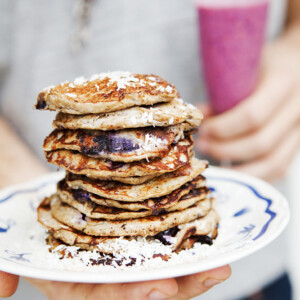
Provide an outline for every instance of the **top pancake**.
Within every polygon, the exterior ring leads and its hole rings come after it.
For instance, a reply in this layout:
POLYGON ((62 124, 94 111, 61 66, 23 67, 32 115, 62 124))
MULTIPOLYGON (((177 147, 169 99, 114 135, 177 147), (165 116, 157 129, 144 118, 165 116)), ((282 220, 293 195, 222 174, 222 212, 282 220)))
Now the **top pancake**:
POLYGON ((56 86, 44 89, 38 96, 37 102, 34 108, 44 110, 53 110, 70 114, 92 114, 116 111, 134 106, 149 105, 161 102, 168 102, 175 98, 180 97, 175 87, 160 77, 155 75, 150 75, 136 74, 128 72, 112 72, 110 73, 102 73, 95 75, 88 79, 82 77, 75 79, 73 83, 66 82, 56 86))
POLYGON ((181 99, 175 99, 167 103, 160 103, 149 106, 137 106, 114 112, 98 114, 75 115, 62 113, 58 113, 54 122, 53 123, 54 127, 61 129, 82 129, 101 130, 105 131, 110 130, 118 130, 126 128, 136 128, 152 126, 159 127, 164 127, 185 122, 189 123, 193 127, 198 127, 203 117, 201 112, 193 105, 184 103, 181 99))

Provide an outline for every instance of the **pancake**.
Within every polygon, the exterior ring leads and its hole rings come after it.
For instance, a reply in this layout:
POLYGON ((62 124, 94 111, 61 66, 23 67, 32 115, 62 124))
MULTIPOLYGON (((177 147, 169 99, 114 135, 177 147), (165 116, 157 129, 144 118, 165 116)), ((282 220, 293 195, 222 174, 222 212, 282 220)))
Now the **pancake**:
POLYGON ((54 237, 61 240, 68 245, 72 245, 71 246, 80 244, 85 245, 83 244, 91 246, 93 245, 97 245, 97 250, 102 244, 104 248, 106 242, 117 238, 101 237, 95 237, 87 235, 71 228, 59 222, 52 217, 50 207, 50 198, 45 198, 43 202, 40 205, 37 210, 38 221, 50 232, 51 232, 54 237))
POLYGON ((61 198, 59 194, 57 194, 54 196, 64 203, 65 203, 74 208, 83 214, 90 218, 96 219, 115 220, 122 220, 139 218, 151 215, 151 211, 148 210, 132 211, 111 207, 99 205, 91 201, 78 201, 79 198, 76 199, 70 196, 65 198, 66 194, 65 192, 61 198))
POLYGON ((54 218, 60 222, 72 228, 85 233, 86 234, 94 236, 108 236, 112 237, 127 236, 153 236, 160 232, 185 223, 189 222, 206 215, 211 208, 211 198, 206 201, 199 201, 194 205, 183 210, 168 213, 157 216, 151 216, 137 219, 121 220, 110 220, 108 221, 100 219, 100 220, 90 218, 80 212, 74 208, 61 202, 57 195, 53 195, 51 201, 51 213, 54 218))
POLYGON ((123 178, 134 177, 146 176, 146 180, 138 181, 141 183, 161 174, 173 171, 189 163, 189 157, 193 154, 192 148, 193 146, 193 141, 191 136, 187 136, 184 140, 179 141, 176 145, 172 145, 170 150, 167 155, 162 158, 156 158, 149 160, 145 160, 127 163, 110 161, 104 159, 92 158, 71 150, 59 150, 46 152, 46 157, 49 162, 64 168, 72 173, 85 175, 91 178, 107 180, 114 180, 124 182, 123 180, 118 180, 119 177, 123 178))
POLYGON ((45 152, 62 149, 77 151, 88 156, 93 157, 107 159, 117 161, 129 162, 156 157, 164 157, 170 150, 172 144, 184 139, 185 131, 194 129, 187 123, 183 123, 167 127, 149 127, 137 129, 126 129, 118 131, 79 130, 70 130, 56 129, 45 139, 43 147, 45 152))
POLYGON ((122 183, 133 185, 136 185, 144 183, 156 177, 156 175, 150 175, 146 176, 141 176, 123 177, 113 177, 115 176, 109 177, 100 177, 96 179, 103 180, 107 180, 118 181, 122 183))
MULTIPOLYGON (((214 240, 217 236, 218 232, 217 226, 219 221, 219 217, 215 210, 211 208, 211 210, 205 217, 205 222, 203 222, 203 218, 197 219, 191 222, 186 223, 178 226, 178 232, 175 237, 175 241, 173 245, 173 249, 177 252, 183 249, 187 249, 192 248, 195 242, 200 241, 199 237, 204 236, 209 237, 214 240)), ((210 240, 209 244, 213 243, 210 240)))
POLYGON ((187 182, 195 178, 204 171, 208 164, 203 161, 193 158, 189 165, 182 167, 176 171, 164 174, 151 180, 139 185, 130 185, 121 183, 114 181, 104 181, 92 179, 84 176, 69 173, 66 178, 67 185, 74 189, 81 189, 100 196, 106 198, 120 201, 135 202, 140 202, 146 199, 163 196, 169 194, 187 182))
POLYGON ((126 72, 112 72, 110 73, 102 73, 94 75, 88 80, 82 77, 75 79, 73 83, 66 82, 56 86, 46 88, 39 94, 35 108, 42 110, 53 110, 71 114, 91 114, 108 112, 120 110, 134 106, 149 105, 161 102, 168 102, 180 96, 175 87, 158 76, 137 74, 126 72))
POLYGON ((137 106, 127 109, 114 112, 99 114, 75 115, 62 113, 58 113, 53 123, 53 126, 60 129, 85 129, 100 130, 104 131, 109 130, 118 130, 126 128, 138 128, 151 126, 158 127, 164 127, 185 122, 186 121, 194 127, 198 127, 203 117, 200 111, 190 104, 186 104, 180 99, 175 99, 166 103, 160 103, 150 106, 137 106))
POLYGON ((108 199, 99 196, 88 192, 81 189, 72 189, 66 185, 65 179, 59 182, 57 188, 57 192, 62 201, 68 203, 74 199, 78 201, 83 203, 88 202, 92 202, 99 205, 104 206, 110 207, 117 208, 124 210, 136 211, 145 210, 151 211, 152 215, 156 215, 164 211, 168 208, 175 205, 181 199, 190 193, 190 191, 195 190, 200 192, 200 194, 193 195, 197 196, 201 195, 206 197, 210 191, 205 185, 205 179, 201 174, 194 179, 192 181, 188 182, 172 192, 171 193, 161 197, 148 199, 141 202, 127 202, 108 199), (70 200, 63 200, 67 198, 70 200))
MULTIPOLYGON (((68 204, 76 209, 80 212, 91 218, 98 219, 115 220, 130 219, 139 218, 154 215, 152 210, 147 209, 143 209, 138 211, 132 211, 124 209, 100 205, 88 199, 88 197, 85 197, 84 191, 79 191, 79 193, 73 192, 66 190, 57 193, 57 197, 64 203, 68 204)), ((182 210, 193 205, 199 201, 209 201, 206 200, 208 192, 206 188, 192 190, 186 195, 177 201, 166 207, 155 211, 155 214, 182 210)))
MULTIPOLYGON (((38 208, 38 221, 50 232, 50 236, 63 242, 64 244, 78 247, 82 249, 91 251, 96 250, 102 253, 112 254, 115 253, 122 253, 122 245, 117 241, 121 240, 117 237, 100 237, 90 236, 75 230, 59 222, 52 217, 49 205, 43 201, 43 202, 38 208)), ((163 244, 172 244, 173 251, 184 249, 184 243, 187 248, 191 248, 191 240, 193 240, 193 245, 197 241, 197 237, 205 235, 209 235, 211 238, 215 238, 217 233, 216 226, 218 221, 218 217, 215 211, 211 210, 206 216, 197 219, 182 226, 173 228, 167 232, 161 232, 154 237, 147 237, 146 239, 150 242, 155 239, 162 240, 163 244), (169 236, 172 231, 176 233, 173 236, 169 236), (196 231, 192 228, 196 227, 196 231), (189 235, 193 232, 193 236, 189 235)), ((122 239, 132 240, 136 237, 122 237, 122 239)), ((57 245, 56 246, 60 244, 59 241, 56 241, 57 245)))

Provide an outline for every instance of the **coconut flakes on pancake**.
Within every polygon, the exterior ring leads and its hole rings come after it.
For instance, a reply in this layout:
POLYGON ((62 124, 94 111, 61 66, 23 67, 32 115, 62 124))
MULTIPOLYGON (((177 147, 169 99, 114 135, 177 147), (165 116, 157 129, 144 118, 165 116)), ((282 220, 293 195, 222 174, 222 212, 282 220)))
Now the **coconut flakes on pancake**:
POLYGON ((200 111, 186 104, 180 99, 175 99, 167 103, 160 103, 148 106, 136 106, 123 110, 99 114, 74 115, 63 113, 58 113, 53 123, 53 126, 60 129, 87 129, 107 131, 108 130, 120 130, 126 128, 138 128, 151 126, 158 127, 164 127, 185 122, 187 122, 194 127, 199 126, 203 117, 200 111))
MULTIPOLYGON (((67 245, 79 247, 80 249, 93 251, 96 250, 102 253, 114 254, 119 253, 128 253, 134 256, 134 253, 131 252, 130 240, 133 247, 138 243, 145 240, 145 238, 141 239, 141 237, 100 237, 90 236, 73 229, 65 225, 54 219, 51 213, 49 204, 43 202, 38 208, 38 220, 51 234, 54 238, 60 240, 67 245)), ((171 229, 163 231, 155 235, 156 236, 146 237, 147 242, 153 242, 155 241, 158 246, 161 243, 165 245, 171 245, 171 249, 178 252, 179 248, 187 249, 189 248, 182 248, 186 240, 186 246, 192 244, 188 240, 192 240, 195 242, 203 242, 209 243, 211 239, 215 238, 217 231, 216 226, 218 222, 218 216, 214 210, 212 210, 205 216, 183 225, 172 227, 171 229)))
MULTIPOLYGON (((198 189, 191 190, 189 193, 182 197, 177 201, 164 203, 159 201, 160 200, 158 197, 158 202, 155 210, 145 209, 136 210, 132 211, 127 209, 109 206, 98 204, 90 200, 91 199, 87 193, 81 190, 80 191, 64 189, 59 191, 57 195, 62 202, 67 204, 73 207, 90 218, 112 220, 120 220, 138 218, 153 215, 158 215, 159 213, 163 213, 182 210, 193 205, 197 202, 206 199, 209 192, 208 188, 203 187, 198 189)), ((154 197, 152 200, 153 201, 157 200, 154 197)))
POLYGON ((115 111, 138 105, 149 105, 161 102, 168 102, 180 96, 175 87, 158 76, 154 75, 145 75, 126 72, 111 72, 109 73, 102 73, 94 75, 89 79, 82 77, 75 79, 73 83, 66 82, 56 86, 47 88, 39 93, 35 108, 43 110, 53 110, 71 114, 91 114, 115 111))
POLYGON ((118 208, 124 210, 136 211, 145 210, 150 210, 153 215, 156 215, 163 211, 175 205, 182 199, 186 199, 192 190, 192 195, 197 197, 201 196, 205 197, 209 195, 210 191, 205 185, 205 179, 202 175, 198 175, 194 180, 188 182, 172 192, 164 196, 147 199, 141 202, 130 202, 120 201, 104 198, 81 189, 71 189, 66 183, 64 179, 58 183, 57 192, 62 201, 68 203, 73 199, 82 203, 91 202, 102 206, 113 207, 118 208))
POLYGON ((69 205, 63 204, 59 198, 54 194, 51 201, 51 210, 52 216, 60 222, 72 228, 85 233, 86 234, 94 236, 108 236, 112 237, 121 236, 153 236, 160 232, 179 225, 189 222, 206 215, 211 208, 211 199, 207 199, 206 201, 198 201, 196 204, 181 211, 177 211, 159 215, 160 216, 152 216, 135 219, 123 220, 109 220, 111 221, 93 219, 88 217, 69 205))
POLYGON ((84 176, 71 174, 69 173, 66 178, 67 185, 74 189, 82 189, 100 196, 106 198, 121 201, 136 202, 140 202, 146 199, 167 195, 189 181, 195 178, 205 170, 206 165, 204 165, 203 161, 193 158, 191 161, 190 165, 185 166, 173 172, 164 174, 151 180, 139 185, 130 185, 112 181, 103 181, 91 179, 84 176))
POLYGON ((156 157, 164 157, 170 150, 172 143, 176 143, 184 138, 185 132, 193 129, 186 123, 180 124, 168 127, 151 127, 136 129, 126 129, 118 131, 80 130, 61 130, 56 129, 45 139, 43 147, 45 152, 52 151, 61 149, 78 151, 88 156, 107 159, 115 161, 131 162, 156 157))
MULTIPOLYGON (((107 180, 115 180, 124 182, 124 178, 133 177, 140 177, 145 176, 150 179, 163 173, 171 172, 189 163, 189 160, 193 153, 192 149, 193 145, 193 141, 191 136, 187 136, 186 138, 171 146, 170 151, 162 158, 156 158, 149 160, 144 160, 128 163, 111 161, 106 159, 92 158, 78 152, 75 152, 71 150, 60 150, 50 151, 45 153, 48 162, 55 164, 75 174, 81 174, 91 178, 107 180), (120 176, 123 180, 119 180, 120 176)), ((143 179, 141 183, 147 181, 143 179)))

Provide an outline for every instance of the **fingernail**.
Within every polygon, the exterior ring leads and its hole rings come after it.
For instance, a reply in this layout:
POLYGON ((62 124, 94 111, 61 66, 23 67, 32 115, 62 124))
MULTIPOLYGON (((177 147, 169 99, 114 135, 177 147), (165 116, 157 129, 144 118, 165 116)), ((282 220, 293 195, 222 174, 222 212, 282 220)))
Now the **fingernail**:
POLYGON ((160 292, 160 291, 155 290, 151 292, 149 296, 149 299, 152 300, 163 300, 168 298, 169 296, 166 295, 160 292))
POLYGON ((222 282, 222 280, 212 279, 214 278, 208 278, 210 279, 206 279, 203 284, 206 288, 210 288, 222 282))

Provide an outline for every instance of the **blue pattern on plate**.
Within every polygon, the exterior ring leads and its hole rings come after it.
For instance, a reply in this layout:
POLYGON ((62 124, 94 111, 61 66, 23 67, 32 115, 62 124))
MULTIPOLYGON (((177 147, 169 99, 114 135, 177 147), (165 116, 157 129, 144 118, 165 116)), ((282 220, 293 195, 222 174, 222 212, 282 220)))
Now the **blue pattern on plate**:
POLYGON ((256 197, 267 202, 267 206, 264 212, 270 216, 269 220, 265 223, 261 230, 256 237, 253 238, 253 240, 256 240, 264 234, 268 228, 273 219, 276 217, 276 213, 270 209, 270 208, 272 204, 272 200, 263 196, 253 187, 252 186, 241 181, 229 178, 219 177, 211 176, 207 176, 207 178, 209 178, 213 180, 221 180, 231 182, 242 185, 250 189, 256 197))
POLYGON ((45 182, 37 187, 32 189, 17 190, 17 191, 11 193, 5 197, 1 199, 0 200, 0 204, 9 200, 16 195, 26 193, 31 193, 36 192, 40 189, 53 183, 57 182, 57 180, 52 180, 45 182))
POLYGON ((6 253, 10 255, 9 258, 9 259, 18 260, 16 261, 28 262, 30 263, 31 261, 23 256, 27 255, 31 255, 31 253, 19 253, 19 254, 14 252, 10 250, 5 250, 6 253))
POLYGON ((9 219, 5 221, 5 220, 0 219, 0 233, 6 233, 14 224, 15 226, 15 222, 13 220, 9 219))
POLYGON ((245 234, 249 235, 255 227, 255 225, 251 224, 247 225, 249 226, 244 226, 243 230, 239 231, 239 234, 245 234))
POLYGON ((233 216, 234 217, 238 217, 243 215, 249 212, 250 211, 249 208, 245 207, 247 208, 244 208, 236 212, 233 216))

